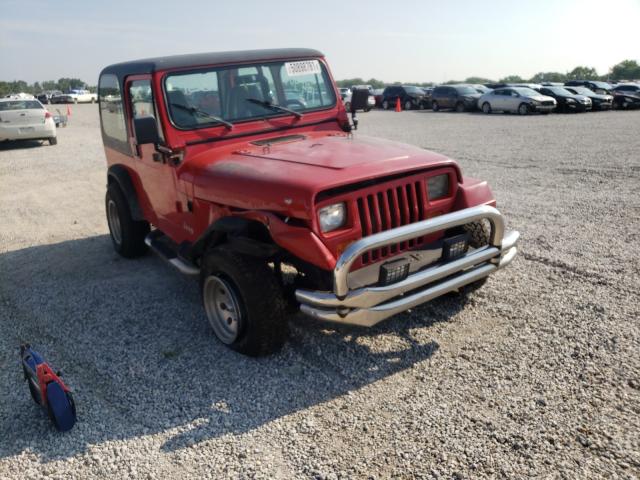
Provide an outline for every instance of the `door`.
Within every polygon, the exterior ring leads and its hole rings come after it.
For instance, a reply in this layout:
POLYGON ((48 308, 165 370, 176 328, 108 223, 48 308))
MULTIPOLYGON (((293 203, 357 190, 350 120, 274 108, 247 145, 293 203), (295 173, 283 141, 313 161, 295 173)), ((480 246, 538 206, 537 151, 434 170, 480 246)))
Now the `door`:
POLYGON ((456 89, 449 86, 446 99, 446 103, 445 107, 448 108, 455 108, 458 98, 458 93, 456 89))
POLYGON ((504 97, 505 105, 505 111, 509 111, 513 112, 517 111, 521 102, 521 98, 517 91, 513 90, 508 90, 508 94, 504 97))
MULTIPOLYGON (((137 145, 133 119, 150 116, 157 119, 157 113, 150 76, 136 76, 127 78, 125 86, 129 124, 131 134, 130 139, 135 165, 145 197, 142 201, 148 202, 157 220, 155 222, 157 227, 166 232, 171 231, 176 221, 177 201, 175 167, 156 151, 154 144, 137 145)), ((158 122, 159 133, 162 140, 162 131, 161 126, 158 122)))

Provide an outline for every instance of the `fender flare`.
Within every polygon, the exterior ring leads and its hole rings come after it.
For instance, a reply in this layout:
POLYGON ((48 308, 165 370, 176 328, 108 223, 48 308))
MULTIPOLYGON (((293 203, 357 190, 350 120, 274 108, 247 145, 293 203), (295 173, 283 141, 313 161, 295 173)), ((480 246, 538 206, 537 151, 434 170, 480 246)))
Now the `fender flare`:
POLYGON ((123 193, 127 201, 130 211, 132 219, 136 221, 140 221, 145 220, 144 216, 137 197, 136 191, 134 186, 128 169, 122 165, 112 165, 108 170, 108 184, 115 182, 119 187, 123 193))
POLYGON ((280 249, 271 238, 268 228, 261 221, 235 216, 227 216, 218 219, 210 225, 196 241, 191 248, 192 257, 200 257, 211 244, 216 245, 223 242, 230 237, 234 238, 234 242, 228 242, 230 247, 240 253, 252 256, 261 257, 270 257, 276 254, 280 249))

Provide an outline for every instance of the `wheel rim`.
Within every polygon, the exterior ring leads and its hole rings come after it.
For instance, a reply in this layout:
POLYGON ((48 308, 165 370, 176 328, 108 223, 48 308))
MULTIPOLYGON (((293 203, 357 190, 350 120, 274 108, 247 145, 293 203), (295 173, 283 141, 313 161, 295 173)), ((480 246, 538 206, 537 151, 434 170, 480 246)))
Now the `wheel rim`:
POLYGON ((484 103, 483 106, 483 111, 486 113, 490 113, 490 105, 488 103, 484 103))
POLYGON ((384 101, 382 107, 383 105, 383 109, 387 110, 388 108, 388 102, 386 101, 384 101))
POLYGON ((231 344, 237 339, 241 318, 241 314, 238 299, 232 287, 223 279, 214 275, 210 275, 205 281, 203 294, 205 310, 209 321, 217 337, 225 344, 231 344))
POLYGON ((438 109, 438 103, 434 101, 432 103, 432 110, 437 111, 438 109))
POLYGON ((456 109, 458 112, 462 112, 464 110, 464 106, 462 104, 458 104, 456 109))
POLYGON ((519 109, 520 113, 524 115, 524 114, 528 113, 528 109, 526 105, 522 104, 519 109))
POLYGON ((107 209, 107 217, 110 230, 112 237, 117 244, 121 244, 122 236, 121 225, 117 207, 115 202, 113 199, 109 199, 107 209))
POLYGON ((410 110, 412 106, 412 105, 410 101, 406 101, 408 102, 405 102, 405 110, 410 110))

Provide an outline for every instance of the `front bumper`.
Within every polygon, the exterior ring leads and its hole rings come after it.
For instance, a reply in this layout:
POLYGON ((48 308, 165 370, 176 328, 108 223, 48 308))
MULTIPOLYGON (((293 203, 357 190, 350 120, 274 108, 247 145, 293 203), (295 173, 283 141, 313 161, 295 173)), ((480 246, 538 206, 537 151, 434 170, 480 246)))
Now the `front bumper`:
POLYGON ((540 105, 532 104, 531 107, 533 112, 540 112, 547 113, 551 112, 556 109, 556 105, 555 104, 549 105, 540 105))
POLYGON ((365 326, 372 326, 389 317, 481 279, 508 265, 517 254, 516 245, 520 234, 515 230, 505 235, 503 218, 497 209, 483 205, 462 210, 379 233, 360 239, 349 246, 339 258, 333 273, 334 279, 334 292, 313 291, 298 289, 295 294, 302 312, 315 318, 338 323, 365 326), (488 220, 491 227, 489 246, 469 252, 460 258, 447 262, 441 262, 416 272, 399 282, 383 286, 370 286, 354 289, 349 289, 348 276, 352 264, 368 251, 484 219, 488 220))

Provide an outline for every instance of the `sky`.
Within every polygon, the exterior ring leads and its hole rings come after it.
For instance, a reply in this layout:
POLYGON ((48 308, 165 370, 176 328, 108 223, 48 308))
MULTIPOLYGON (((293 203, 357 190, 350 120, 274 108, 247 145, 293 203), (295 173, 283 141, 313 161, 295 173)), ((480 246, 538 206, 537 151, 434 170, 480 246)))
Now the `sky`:
POLYGON ((0 80, 9 81, 19 79, 31 82, 68 77, 79 78, 95 86, 101 68, 112 63, 154 56, 215 51, 291 47, 316 48, 325 54, 335 78, 375 78, 388 82, 437 82, 479 76, 495 79, 513 74, 527 78, 540 71, 567 71, 578 65, 593 66, 602 74, 624 59, 640 60, 640 0, 459 0, 369 1, 247 0, 184 0, 180 1, 114 0, 55 1, 41 0, 0 0, 0 80))

